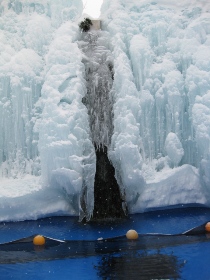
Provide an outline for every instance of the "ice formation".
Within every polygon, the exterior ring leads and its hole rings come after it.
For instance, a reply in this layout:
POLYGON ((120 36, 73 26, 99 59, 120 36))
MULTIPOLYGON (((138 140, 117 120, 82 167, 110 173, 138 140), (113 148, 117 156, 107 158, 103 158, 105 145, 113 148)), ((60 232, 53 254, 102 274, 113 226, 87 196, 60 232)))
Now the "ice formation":
POLYGON ((102 6, 103 29, 109 32, 111 39, 115 73, 114 86, 115 93, 114 114, 114 129, 110 154, 125 190, 127 199, 131 212, 136 212, 150 208, 198 203, 205 205, 209 204, 209 138, 209 108, 208 99, 210 87, 210 66, 209 62, 210 50, 210 4, 205 1, 182 1, 178 3, 174 1, 150 1, 106 0, 102 6))
MULTIPOLYGON (((109 157, 115 168, 117 180, 122 192, 126 192, 126 199, 131 213, 135 213, 158 208, 197 204, 210 206, 210 35, 210 4, 203 0, 184 0, 179 2, 162 0, 151 1, 123 0, 104 0, 101 11, 102 33, 101 43, 109 49, 110 54, 106 58, 113 66, 114 81, 111 90, 113 113, 113 128, 109 150, 109 157)), ((93 191, 95 167, 95 156, 88 114, 88 110, 83 103, 87 90, 85 78, 85 62, 88 58, 81 51, 82 40, 78 24, 81 19, 82 9, 82 0, 0 0, 0 197, 0 221, 28 219, 33 219, 47 215, 82 215, 79 202, 81 189, 85 183, 88 189, 86 200, 90 216, 93 210, 93 191)), ((105 135, 99 135, 104 139, 109 139, 105 135)))
MULTIPOLYGON (((84 66, 82 62, 82 54, 76 42, 80 35, 78 23, 83 8, 82 1, 76 0, 53 1, 49 0, 31 1, 26 0, 14 1, 0 1, 0 34, 1 40, 0 47, 1 51, 0 70, 0 127, 1 131, 0 140, 0 151, 1 203, 2 213, 0 220, 33 218, 52 213, 66 213, 73 215, 79 214, 79 195, 83 182, 82 177, 83 173, 89 173, 89 162, 84 160, 91 152, 91 143, 88 136, 89 128, 86 108, 81 101, 86 92, 84 76, 84 66), (25 193, 25 185, 28 185, 30 192, 25 193), (6 196, 4 189, 8 189, 11 194, 6 196), (61 197, 65 197, 65 202, 61 203, 61 197), (16 188, 20 189, 17 197, 16 188), (35 202, 34 196, 40 201, 35 202), (15 187, 13 192, 11 186, 15 187)), ((89 178, 87 184, 91 184, 91 176, 88 174, 89 178)), ((89 199, 89 205, 93 199, 89 199)))
POLYGON ((178 166, 184 154, 184 149, 183 151, 182 145, 180 141, 175 133, 170 132, 167 136, 165 142, 165 147, 166 153, 169 157, 169 158, 174 166, 178 166))

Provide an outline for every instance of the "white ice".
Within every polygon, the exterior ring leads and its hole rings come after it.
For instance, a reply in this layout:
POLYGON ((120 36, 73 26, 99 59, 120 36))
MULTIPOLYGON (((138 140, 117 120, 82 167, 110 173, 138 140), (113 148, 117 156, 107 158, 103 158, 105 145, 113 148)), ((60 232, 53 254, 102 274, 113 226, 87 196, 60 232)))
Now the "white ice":
MULTIPOLYGON (((125 192, 130 212, 134 213, 161 208, 194 205, 210 206, 210 23, 210 5, 208 1, 196 0, 170 1, 104 0, 101 12, 102 28, 110 40, 106 44, 110 49, 114 66, 114 82, 112 90, 114 121, 114 131, 109 152, 109 156, 115 168, 118 182, 122 191, 125 192)), ((84 184, 88 187, 87 200, 89 215, 93 208, 93 190, 95 166, 94 148, 91 142, 87 110, 82 100, 86 93, 84 57, 77 43, 81 39, 78 24, 82 19, 82 1, 78 0, 16 0, 0 0, 0 197, 0 221, 34 219, 45 216, 56 215, 81 215, 79 199, 81 189, 84 184)))
POLYGON ((105 0, 102 6, 101 15, 104 30, 108 31, 111 39, 115 73, 114 86, 115 93, 114 116, 114 131, 110 155, 115 167, 122 191, 126 192, 128 205, 131 212, 139 212, 152 209, 182 205, 209 205, 210 183, 210 166, 209 162, 210 150, 209 110, 210 70, 209 64, 210 50, 210 3, 206 1, 167 1, 105 0))

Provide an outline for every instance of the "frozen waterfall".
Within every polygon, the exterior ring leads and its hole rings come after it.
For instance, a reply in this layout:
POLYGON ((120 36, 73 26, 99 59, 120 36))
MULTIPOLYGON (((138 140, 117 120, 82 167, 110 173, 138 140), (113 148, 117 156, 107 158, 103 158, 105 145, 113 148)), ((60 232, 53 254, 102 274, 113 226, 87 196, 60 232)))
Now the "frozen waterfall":
POLYGON ((179 3, 172 1, 104 0, 101 12, 102 29, 92 37, 92 46, 87 44, 88 38, 83 38, 78 26, 82 18, 82 0, 0 0, 0 204, 1 210, 0 221, 34 219, 48 215, 77 215, 90 218, 94 210, 94 184, 97 166, 95 146, 104 145, 108 147, 107 154, 114 168, 115 177, 120 188, 122 203, 125 197, 130 214, 161 208, 194 205, 210 206, 210 11, 210 4, 203 0, 184 0, 179 3), (100 87, 101 97, 97 100, 93 98, 93 91, 100 87), (81 195, 84 199, 81 204, 81 195))

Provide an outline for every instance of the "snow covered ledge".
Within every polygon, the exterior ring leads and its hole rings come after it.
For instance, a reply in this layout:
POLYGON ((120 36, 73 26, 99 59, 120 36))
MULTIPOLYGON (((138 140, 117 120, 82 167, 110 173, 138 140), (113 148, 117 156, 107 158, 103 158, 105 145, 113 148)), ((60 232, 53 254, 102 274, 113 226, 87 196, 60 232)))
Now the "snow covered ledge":
POLYGON ((136 203, 130 209, 131 213, 136 213, 170 207, 183 206, 188 207, 186 206, 197 205, 208 206, 209 202, 207 192, 200 181, 200 177, 198 169, 190 165, 186 164, 182 166, 172 169, 165 170, 162 172, 158 172, 158 176, 152 181, 148 181, 146 186, 136 203))
MULTIPOLYGON (((69 197, 64 189, 56 183, 52 188, 45 188, 41 186, 39 177, 29 176, 22 179, 5 179, 0 181, 0 199, 1 213, 0 222, 5 221, 16 221, 42 218, 40 217, 63 215, 79 215, 75 211, 73 204, 69 203, 69 197)), ((194 206, 205 206, 209 207, 209 196, 200 179, 199 170, 191 165, 185 165, 173 169, 165 168, 161 171, 157 173, 153 181, 147 181, 146 185, 139 196, 135 197, 129 207, 130 213, 137 213, 160 209, 173 208, 183 206, 183 207, 194 206)))

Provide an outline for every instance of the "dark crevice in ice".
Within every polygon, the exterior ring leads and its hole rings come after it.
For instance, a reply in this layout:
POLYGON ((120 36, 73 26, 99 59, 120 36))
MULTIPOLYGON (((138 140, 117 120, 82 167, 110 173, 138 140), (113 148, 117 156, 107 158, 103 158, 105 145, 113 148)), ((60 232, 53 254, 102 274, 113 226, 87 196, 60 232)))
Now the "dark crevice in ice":
MULTIPOLYGON (((107 46, 107 39, 103 35, 103 31, 97 31, 93 32, 88 32, 82 35, 83 39, 80 46, 86 58, 84 62, 85 66, 87 86, 87 94, 82 100, 88 110, 89 120, 92 142, 95 148, 96 158, 96 170, 94 188, 94 207, 92 219, 94 220, 112 218, 120 218, 125 216, 122 198, 119 186, 115 177, 115 170, 111 162, 108 157, 108 151, 110 144, 113 131, 113 103, 112 98, 113 92, 112 88, 114 76, 112 57, 111 53, 107 46)), ((82 208, 85 208, 85 199, 83 199, 82 208)))
POLYGON ((124 201, 122 200, 120 190, 117 181, 115 177, 115 171, 113 166, 109 160, 107 154, 107 147, 97 147, 96 150, 96 169, 94 189, 94 204, 93 219, 119 218, 126 216, 122 208, 122 204, 124 201))

